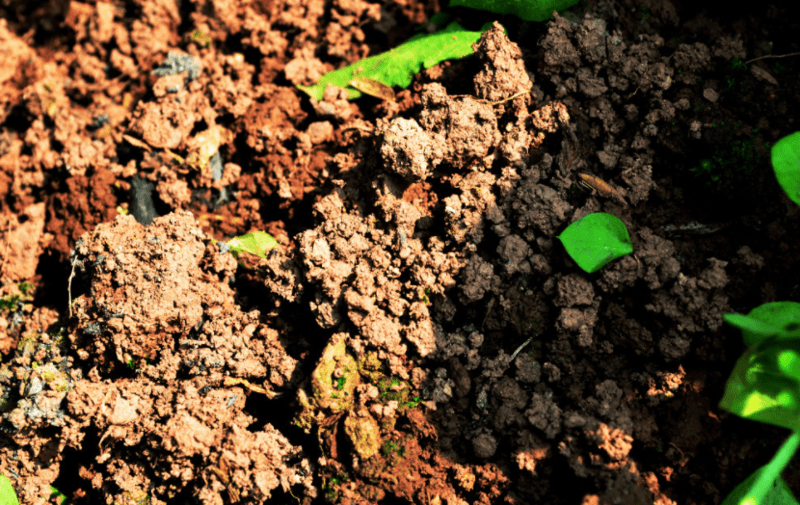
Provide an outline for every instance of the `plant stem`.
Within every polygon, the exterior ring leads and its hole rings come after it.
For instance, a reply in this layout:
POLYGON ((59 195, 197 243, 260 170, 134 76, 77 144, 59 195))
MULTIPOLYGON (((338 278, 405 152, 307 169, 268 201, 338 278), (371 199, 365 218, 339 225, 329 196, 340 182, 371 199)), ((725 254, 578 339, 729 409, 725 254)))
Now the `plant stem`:
POLYGON ((790 436, 783 444, 769 463, 763 467, 758 477, 743 498, 739 502, 740 505, 757 505, 762 502, 769 490, 774 484, 781 472, 789 462, 800 444, 800 431, 794 431, 790 436))

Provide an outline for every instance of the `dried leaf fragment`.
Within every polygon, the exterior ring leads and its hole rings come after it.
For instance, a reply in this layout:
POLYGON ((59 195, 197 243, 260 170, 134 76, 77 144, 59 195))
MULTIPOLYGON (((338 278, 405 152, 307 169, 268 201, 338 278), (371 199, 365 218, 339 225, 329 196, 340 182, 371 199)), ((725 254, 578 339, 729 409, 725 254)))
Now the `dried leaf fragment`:
POLYGON ((598 177, 584 173, 579 173, 578 175, 585 184, 608 198, 614 198, 626 204, 627 204, 619 190, 616 189, 598 177))
POLYGON ((347 83, 352 87, 365 94, 387 101, 395 101, 395 95, 392 88, 378 81, 365 77, 356 75, 347 83))

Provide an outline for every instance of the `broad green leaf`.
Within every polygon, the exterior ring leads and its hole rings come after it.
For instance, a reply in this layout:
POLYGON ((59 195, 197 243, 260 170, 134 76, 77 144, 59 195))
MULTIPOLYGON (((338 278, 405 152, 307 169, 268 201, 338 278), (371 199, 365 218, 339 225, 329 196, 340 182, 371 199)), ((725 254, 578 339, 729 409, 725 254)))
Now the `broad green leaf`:
POLYGON ((590 214, 571 224, 558 236, 568 253, 581 269, 589 273, 595 272, 613 260, 632 253, 633 249, 628 232, 623 222, 613 215, 599 212, 590 214))
POLYGON ((782 138, 771 148, 771 159, 775 175, 780 185, 791 200, 800 206, 800 132, 796 132, 792 134, 782 138))
POLYGON ((726 322, 742 330, 743 340, 746 346, 750 347, 772 336, 782 339, 789 338, 800 338, 800 303, 788 301, 765 303, 755 308, 746 316, 738 314, 725 314, 723 317, 726 322))
POLYGON ((3 475, 0 475, 0 505, 20 505, 14 489, 11 483, 8 478, 3 475))
POLYGON ((745 344, 749 347, 770 337, 774 337, 781 333, 781 328, 748 316, 737 314, 723 314, 724 321, 733 326, 742 330, 743 340, 745 344))
POLYGON ((454 21, 440 31, 433 34, 418 36, 387 52, 369 57, 337 70, 325 74, 314 86, 296 86, 316 100, 322 100, 326 86, 331 85, 346 89, 350 100, 360 97, 363 93, 349 84, 355 76, 372 80, 390 87, 408 88, 414 77, 423 67, 427 69, 445 60, 462 58, 473 53, 472 44, 478 41, 483 31, 489 29, 492 25, 485 25, 481 31, 467 31, 454 21))
POLYGON ((278 243, 274 237, 267 233, 262 231, 258 231, 235 237, 228 242, 227 244, 231 251, 236 254, 243 252, 249 253, 264 258, 266 257, 266 252, 276 247, 278 243))
POLYGON ((757 470, 741 483, 727 496, 721 505, 800 505, 785 482, 779 474, 790 461, 795 452, 800 441, 800 433, 794 432, 784 443, 770 462, 757 470))
POLYGON ((780 340, 773 339, 764 341, 747 349, 737 362, 726 384, 725 392, 719 406, 743 418, 763 422, 793 430, 800 426, 800 342, 796 339, 780 340))
POLYGON ((766 493, 760 501, 756 499, 751 489, 756 481, 763 473, 763 467, 752 474, 744 481, 739 484, 725 499, 721 505, 747 505, 752 503, 760 505, 799 505, 785 481, 779 475, 768 487, 766 493))
POLYGON ((580 0, 451 0, 450 7, 460 6, 487 11, 499 14, 512 14, 526 21, 533 21, 538 22, 545 21, 551 18, 554 11, 560 11, 578 4, 580 0))

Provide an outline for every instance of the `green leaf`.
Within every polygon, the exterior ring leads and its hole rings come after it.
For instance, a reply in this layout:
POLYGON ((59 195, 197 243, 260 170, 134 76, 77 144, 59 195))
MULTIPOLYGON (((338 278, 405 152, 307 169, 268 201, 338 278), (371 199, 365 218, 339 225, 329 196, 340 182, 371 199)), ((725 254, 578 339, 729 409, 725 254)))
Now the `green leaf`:
POLYGON ((235 237, 227 243, 231 251, 235 254, 243 252, 266 258, 266 252, 276 247, 278 243, 274 237, 267 233, 262 231, 257 231, 250 233, 235 237))
POLYGON ((800 340, 794 339, 783 340, 769 339, 750 347, 738 360, 726 384, 725 392, 719 406, 743 418, 762 422, 794 430, 800 426, 800 340))
POLYGON ((794 432, 784 443, 770 462, 757 470, 741 483, 727 496, 721 505, 800 505, 785 482, 779 474, 790 461, 795 452, 800 441, 800 433, 794 432))
POLYGON ((580 0, 451 0, 450 5, 452 7, 461 6, 475 9, 488 11, 499 14, 512 14, 526 21, 533 21, 538 22, 545 21, 551 18, 553 11, 560 11, 578 4, 580 0))
POLYGON ((51 492, 50 500, 56 499, 57 503, 60 505, 64 505, 67 501, 67 497, 52 485, 50 486, 51 492))
POLYGON ((786 194, 795 203, 800 205, 800 132, 796 132, 779 140, 771 149, 771 159, 776 178, 786 194))
POLYGON ((362 96, 362 92, 348 85, 355 75, 370 79, 391 87, 407 88, 411 84, 414 75, 418 73, 423 66, 427 69, 445 60, 462 58, 473 53, 472 44, 478 41, 482 32, 489 29, 492 25, 485 25, 481 31, 467 31, 454 21, 442 30, 433 34, 418 36, 391 50, 362 60, 337 70, 327 73, 313 86, 296 86, 318 101, 323 99, 324 92, 328 84, 348 90, 348 99, 352 100, 362 96))
POLYGON ((746 316, 738 314, 725 314, 723 317, 726 322, 742 330, 743 340, 746 346, 750 347, 773 336, 780 339, 793 338, 800 338, 800 303, 788 301, 765 303, 755 308, 746 316))
POLYGON ((599 212, 590 214, 571 224, 558 236, 568 253, 581 269, 589 273, 595 272, 613 260, 633 252, 631 241, 627 230, 623 222, 613 215, 599 212))
POLYGON ((0 475, 0 505, 20 505, 14 489, 11 483, 8 478, 3 475, 0 475))
POLYGON ((729 324, 742 330, 743 340, 746 346, 750 347, 770 337, 775 337, 781 333, 781 328, 760 320, 747 316, 739 314, 724 314, 723 319, 729 324))

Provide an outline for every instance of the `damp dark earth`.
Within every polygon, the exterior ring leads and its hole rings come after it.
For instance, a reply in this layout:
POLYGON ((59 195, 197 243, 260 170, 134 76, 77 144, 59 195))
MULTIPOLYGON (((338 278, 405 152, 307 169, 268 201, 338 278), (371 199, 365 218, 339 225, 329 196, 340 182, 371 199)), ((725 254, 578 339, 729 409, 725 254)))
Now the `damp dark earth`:
MULTIPOLYGON (((586 0, 541 22, 448 5, 446 1, 380 0, 0 0, 0 469, 23 504, 388 504, 717 505, 745 478, 770 460, 788 430, 739 418, 719 408, 727 378, 744 349, 740 333, 722 318, 774 300, 800 300, 800 209, 785 196, 771 172, 770 147, 800 127, 800 18, 796 2, 723 3, 676 0, 586 0), (349 90, 330 85, 318 97, 306 91, 328 73, 441 29, 443 15, 476 36, 464 57, 434 60, 393 88, 359 75, 349 90), (624 222, 633 251, 589 274, 577 265, 558 237, 571 223, 599 211, 624 222), (237 237, 264 231, 275 239, 254 254, 236 249, 237 237)), ((782 476, 796 494, 800 489, 800 466, 789 466, 782 476)))

